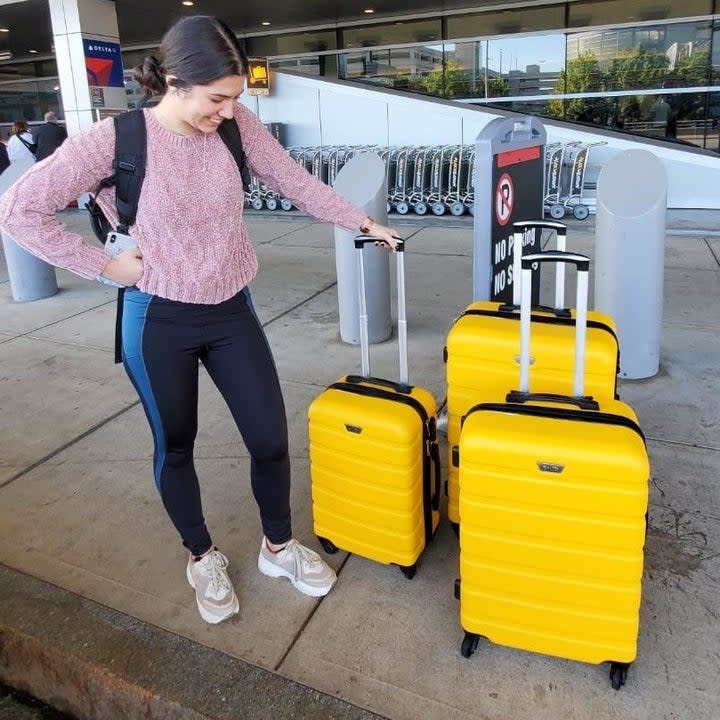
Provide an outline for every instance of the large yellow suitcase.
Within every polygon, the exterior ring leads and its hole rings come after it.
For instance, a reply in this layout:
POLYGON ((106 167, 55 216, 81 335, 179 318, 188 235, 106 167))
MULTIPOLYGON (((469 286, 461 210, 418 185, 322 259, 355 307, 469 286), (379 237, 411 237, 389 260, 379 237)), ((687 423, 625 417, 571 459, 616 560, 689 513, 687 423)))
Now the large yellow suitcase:
POLYGON ((505 402, 478 404, 466 415, 454 461, 459 464, 460 557, 460 623, 466 634, 460 651, 467 658, 475 651, 480 635, 502 645, 593 663, 611 662, 610 679, 616 690, 625 682, 629 665, 636 656, 648 495, 649 463, 643 434, 631 407, 611 398, 598 402, 582 393, 584 305, 579 293, 587 293, 587 258, 568 253, 540 253, 523 259, 523 284, 529 281, 529 264, 540 259, 558 259, 579 264, 575 386, 572 394, 564 397, 529 392, 530 305, 523 294, 520 390, 509 394, 505 402))
POLYGON ((398 333, 400 353, 400 382, 395 382, 371 377, 369 368, 362 246, 368 239, 360 238, 355 242, 358 250, 360 314, 361 318, 362 375, 344 376, 313 401, 309 410, 310 470, 311 475, 314 530, 325 550, 331 553, 341 549, 386 564, 397 564, 408 578, 414 576, 418 559, 433 537, 439 521, 440 486, 440 458, 436 435, 436 402, 431 392, 408 384, 404 275, 404 244, 397 253, 398 289, 398 333))
MULTIPOLYGON (((472 303, 455 322, 449 332, 444 353, 447 379, 447 426, 448 452, 459 443, 461 419, 476 403, 503 401, 508 390, 516 383, 519 365, 518 356, 520 284, 516 279, 513 286, 515 305, 484 301, 472 303)), ((533 323, 533 384, 538 391, 568 394, 572 392, 576 312, 564 308, 564 266, 560 264, 556 279, 554 308, 533 307, 531 318, 533 323)), ((619 365, 619 349, 615 323, 607 314, 591 310, 588 314, 586 341, 586 391, 597 399, 614 399, 617 395, 617 376, 619 365)), ((513 224, 514 278, 518 279, 523 238, 526 233, 541 230, 556 231, 558 250, 565 250, 566 228, 565 224, 548 221, 524 221, 513 224)), ((448 473, 446 491, 448 498, 448 516, 456 531, 459 521, 458 490, 458 472, 448 455, 448 473)))

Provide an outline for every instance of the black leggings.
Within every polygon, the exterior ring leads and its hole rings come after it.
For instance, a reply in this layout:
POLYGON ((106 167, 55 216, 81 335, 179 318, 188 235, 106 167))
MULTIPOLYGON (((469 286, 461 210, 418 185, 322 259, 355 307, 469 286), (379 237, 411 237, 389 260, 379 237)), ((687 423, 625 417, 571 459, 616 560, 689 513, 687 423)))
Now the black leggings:
POLYGON ((251 457, 251 484, 260 512, 263 531, 270 542, 279 544, 291 539, 290 498, 290 472, 286 415, 277 373, 265 335, 256 315, 247 288, 219 305, 189 304, 165 299, 129 288, 125 293, 122 326, 123 361, 127 372, 141 399, 154 438, 154 477, 165 507, 186 546, 196 556, 212 547, 212 540, 204 521, 199 485, 193 462, 194 441, 197 433, 199 360, 203 363, 227 403, 251 457))

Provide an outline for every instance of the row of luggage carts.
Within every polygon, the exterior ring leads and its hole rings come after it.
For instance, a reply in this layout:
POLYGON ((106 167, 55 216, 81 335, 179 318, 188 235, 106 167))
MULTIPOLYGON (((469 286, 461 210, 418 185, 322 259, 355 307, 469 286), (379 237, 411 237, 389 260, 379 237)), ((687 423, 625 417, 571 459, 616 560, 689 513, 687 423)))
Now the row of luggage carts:
POLYGON ((544 211, 556 220, 562 220, 569 212, 578 220, 585 220, 590 215, 589 194, 597 188, 595 182, 588 182, 589 157, 592 148, 607 144, 606 142, 585 143, 577 142, 555 143, 546 146, 545 161, 545 176, 544 211))
MULTIPOLYGON (((473 176, 475 151, 473 146, 454 145, 421 147, 411 146, 384 148, 373 146, 293 147, 287 149, 291 157, 313 175, 326 184, 333 185, 338 173, 346 163, 359 153, 372 152, 382 158, 386 166, 388 191, 387 211, 405 215, 412 211, 418 215, 432 214, 439 216, 447 213, 456 216, 474 212, 474 185, 473 176)), ((291 201, 264 185, 259 178, 253 176, 250 189, 246 196, 246 203, 255 210, 265 209, 291 211, 294 207, 291 201)))

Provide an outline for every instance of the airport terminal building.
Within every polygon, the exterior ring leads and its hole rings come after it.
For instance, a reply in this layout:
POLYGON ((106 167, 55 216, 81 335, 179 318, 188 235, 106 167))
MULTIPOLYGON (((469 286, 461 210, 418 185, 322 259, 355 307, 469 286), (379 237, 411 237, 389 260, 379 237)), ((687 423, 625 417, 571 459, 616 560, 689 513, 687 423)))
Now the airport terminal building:
MULTIPOLYGON (((394 0, 376 6, 369 0, 328 5, 299 1, 271 5, 254 0, 237 5, 187 0, 159 0, 151 5, 134 0, 102 1, 115 9, 129 104, 132 108, 138 98, 129 70, 156 47, 167 25, 184 14, 201 12, 221 15, 243 39, 248 55, 268 57, 272 69, 290 69, 318 78, 331 78, 537 115, 548 118, 574 121, 656 137, 675 138, 702 148, 718 150, 720 106, 720 12, 718 0, 596 0, 513 2, 491 1, 473 5, 465 0, 407 2, 394 0)), ((52 18, 52 5, 69 5, 61 0, 26 0, 0 4, 0 124, 5 134, 14 119, 38 122, 49 109, 64 113, 52 18)), ((81 15, 98 3, 73 2, 81 15)))

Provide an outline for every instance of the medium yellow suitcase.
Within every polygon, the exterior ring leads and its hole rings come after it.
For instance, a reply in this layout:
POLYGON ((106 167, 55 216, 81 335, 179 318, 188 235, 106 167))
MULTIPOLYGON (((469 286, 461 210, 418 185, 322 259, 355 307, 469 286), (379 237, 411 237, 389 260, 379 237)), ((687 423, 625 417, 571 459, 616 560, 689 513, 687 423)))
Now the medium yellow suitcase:
MULTIPOLYGON (((449 332, 444 353, 447 378, 447 426, 448 452, 459 443, 461 419, 476 403, 503 401, 508 390, 516 383, 519 365, 518 345, 520 320, 518 303, 520 283, 514 282, 514 305, 483 301, 472 303, 455 322, 449 332)), ((559 263, 555 291, 555 308, 533 308, 531 317, 533 325, 533 384, 538 391, 568 394, 572 392, 576 312, 564 308, 564 266, 559 263)), ((617 395, 617 375, 619 364, 619 350, 615 323, 607 314, 591 310, 587 315, 585 391, 597 399, 614 399, 617 395)), ((558 250, 565 250, 566 228, 565 224, 548 221, 524 221, 513 224, 514 277, 518 278, 524 234, 538 230, 552 230, 556 232, 558 250)), ((448 516, 456 531, 459 521, 458 490, 458 472, 448 454, 448 472, 446 492, 448 499, 448 516)))
POLYGON ((439 521, 440 481, 440 458, 436 435, 436 402, 430 391, 408 385, 407 354, 407 325, 405 315, 404 244, 396 252, 398 279, 398 334, 400 353, 400 382, 395 382, 371 377, 369 367, 362 245, 374 241, 360 237, 356 241, 360 282, 359 289, 361 325, 362 375, 344 376, 314 400, 309 409, 310 466, 314 530, 325 550, 330 553, 340 549, 386 564, 397 564, 409 579, 415 574, 418 558, 433 537, 439 521))
POLYGON ((528 296, 523 295, 520 391, 510 393, 505 402, 479 403, 466 415, 454 460, 459 466, 460 558, 460 623, 466 634, 460 652, 467 658, 475 651, 480 636, 507 646, 592 663, 611 662, 610 679, 615 690, 625 683, 628 667, 636 657, 650 467, 643 434, 631 407, 615 399, 595 400, 583 394, 583 328, 587 294, 587 258, 567 253, 540 253, 523 259, 523 293, 531 261, 553 259, 576 263, 579 268, 575 386, 572 395, 558 396, 529 392, 530 306, 528 296))

